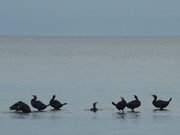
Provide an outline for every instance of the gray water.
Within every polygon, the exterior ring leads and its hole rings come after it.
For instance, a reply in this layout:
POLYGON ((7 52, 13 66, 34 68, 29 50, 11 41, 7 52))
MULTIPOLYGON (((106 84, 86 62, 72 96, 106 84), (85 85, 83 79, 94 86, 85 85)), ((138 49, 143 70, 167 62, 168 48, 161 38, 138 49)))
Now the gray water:
POLYGON ((2 37, 0 40, 0 133, 6 135, 61 135, 122 135, 150 135, 154 134, 163 135, 178 134, 180 119, 180 71, 180 38, 88 38, 8 38, 2 37), (8 110, 9 106, 18 100, 22 100, 29 104, 33 94, 36 94, 43 102, 48 103, 53 93, 56 94, 58 99, 69 103, 60 111, 52 112, 50 107, 44 112, 39 113, 35 112, 28 115, 17 114, 8 110), (131 113, 126 109, 124 115, 120 114, 111 104, 111 102, 120 100, 120 96, 124 96, 128 101, 132 100, 135 93, 142 102, 142 106, 136 110, 140 113, 131 113), (152 94, 156 94, 162 99, 168 99, 173 96, 172 102, 169 106, 167 111, 153 111, 152 100, 152 94), (87 111, 91 106, 94 101, 98 101, 98 107, 103 110, 96 113, 87 111))

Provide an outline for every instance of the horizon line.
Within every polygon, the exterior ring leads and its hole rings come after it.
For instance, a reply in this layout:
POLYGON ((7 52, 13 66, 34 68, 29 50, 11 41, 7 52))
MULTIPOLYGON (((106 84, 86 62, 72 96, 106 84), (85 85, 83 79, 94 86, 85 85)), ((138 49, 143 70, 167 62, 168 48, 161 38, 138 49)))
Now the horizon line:
POLYGON ((117 39, 120 38, 118 39, 125 38, 180 38, 180 35, 154 35, 150 36, 144 35, 132 35, 118 36, 98 35, 95 36, 91 35, 87 36, 85 35, 81 36, 83 35, 80 36, 76 35, 77 36, 70 35, 72 36, 64 35, 66 36, 50 35, 0 35, 0 38, 76 38, 74 39, 79 38, 83 38, 81 39, 87 38, 91 39, 92 38, 117 38, 117 39))

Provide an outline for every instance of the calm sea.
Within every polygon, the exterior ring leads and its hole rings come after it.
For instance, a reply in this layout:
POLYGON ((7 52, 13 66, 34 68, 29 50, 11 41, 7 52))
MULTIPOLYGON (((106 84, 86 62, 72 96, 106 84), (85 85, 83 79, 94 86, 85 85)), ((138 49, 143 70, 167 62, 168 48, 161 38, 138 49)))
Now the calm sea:
POLYGON ((6 135, 98 135, 150 135, 154 134, 159 135, 176 135, 180 130, 179 126, 180 120, 180 38, 87 38, 9 38, 1 37, 0 40, 0 133, 6 135), (25 115, 13 113, 8 110, 10 105, 17 101, 21 100, 29 104, 33 94, 36 94, 40 100, 47 104, 53 94, 56 94, 58 99, 64 102, 68 102, 68 105, 64 107, 62 111, 52 112, 50 107, 44 112, 25 115), (111 102, 120 100, 120 96, 125 97, 128 101, 132 100, 135 93, 142 102, 142 106, 138 109, 139 113, 131 113, 126 109, 124 115, 120 114, 111 104, 111 102), (167 111, 154 112, 152 104, 152 94, 157 94, 159 98, 166 100, 173 96, 173 99, 167 111), (96 113, 87 111, 91 106, 94 101, 98 101, 98 107, 103 110, 96 113))

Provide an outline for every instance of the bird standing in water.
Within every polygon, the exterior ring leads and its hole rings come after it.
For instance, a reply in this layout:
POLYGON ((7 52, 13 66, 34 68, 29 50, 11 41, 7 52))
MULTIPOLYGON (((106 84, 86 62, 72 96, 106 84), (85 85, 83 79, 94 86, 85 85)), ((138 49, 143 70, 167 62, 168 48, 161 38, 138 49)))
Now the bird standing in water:
POLYGON ((53 95, 52 98, 49 103, 52 108, 53 106, 54 110, 60 110, 60 108, 61 108, 65 105, 67 105, 67 103, 62 103, 54 98, 56 98, 56 95, 53 95))
POLYGON ((33 107, 39 111, 41 111, 47 108, 49 105, 47 105, 42 102, 38 100, 37 101, 37 96, 35 95, 33 95, 33 100, 32 98, 31 103, 32 107, 33 107))
POLYGON ((134 112, 134 109, 140 107, 141 106, 141 102, 135 94, 134 96, 135 100, 133 100, 129 102, 128 102, 126 106, 127 106, 127 108, 131 109, 132 112, 134 112))
POLYGON ((112 106, 113 105, 119 110, 123 112, 121 113, 124 113, 124 109, 125 109, 127 103, 125 99, 122 97, 121 96, 121 101, 120 101, 117 103, 112 102, 112 106))
POLYGON ((15 110, 16 112, 29 113, 31 112, 31 110, 29 106, 30 105, 28 105, 25 103, 21 101, 19 101, 17 102, 8 108, 11 110, 15 110))
POLYGON ((152 103, 155 107, 160 109, 161 110, 162 110, 168 106, 172 99, 171 97, 168 101, 162 100, 157 100, 157 96, 156 95, 152 95, 154 98, 152 102, 152 103))
POLYGON ((98 108, 96 106, 98 102, 94 102, 93 105, 92 109, 91 107, 90 110, 90 111, 97 112, 98 110, 98 108))

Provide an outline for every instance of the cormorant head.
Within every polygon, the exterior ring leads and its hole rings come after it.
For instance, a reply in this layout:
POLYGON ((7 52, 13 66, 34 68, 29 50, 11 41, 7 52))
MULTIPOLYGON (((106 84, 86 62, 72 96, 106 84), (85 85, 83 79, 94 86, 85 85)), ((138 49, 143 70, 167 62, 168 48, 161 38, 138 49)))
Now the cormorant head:
POLYGON ((96 108, 96 104, 99 102, 94 102, 93 105, 94 108, 96 108))
POLYGON ((134 97, 135 99, 139 99, 138 98, 135 94, 134 97))
POLYGON ((55 99, 56 95, 54 94, 52 97, 52 99, 55 99))
POLYGON ((121 98, 120 96, 121 100, 125 100, 122 96, 121 98))
POLYGON ((157 97, 154 93, 152 96, 156 99, 157 99, 157 97))
POLYGON ((121 101, 122 101, 126 103, 126 100, 122 97, 121 96, 121 101))
POLYGON ((37 96, 36 95, 32 95, 35 100, 37 99, 37 96))

